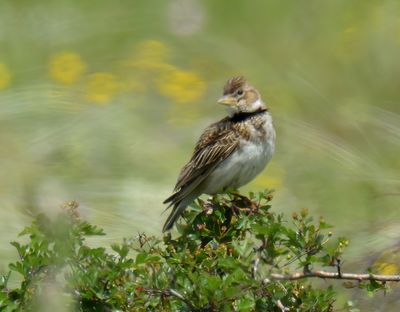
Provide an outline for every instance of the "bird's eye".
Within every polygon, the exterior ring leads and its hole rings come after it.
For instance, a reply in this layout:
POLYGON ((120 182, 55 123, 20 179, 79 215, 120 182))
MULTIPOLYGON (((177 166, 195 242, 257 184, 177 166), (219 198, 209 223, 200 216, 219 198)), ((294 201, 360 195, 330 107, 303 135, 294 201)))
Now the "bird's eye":
POLYGON ((240 88, 237 92, 237 95, 242 95, 243 94, 243 90, 241 89, 240 88))

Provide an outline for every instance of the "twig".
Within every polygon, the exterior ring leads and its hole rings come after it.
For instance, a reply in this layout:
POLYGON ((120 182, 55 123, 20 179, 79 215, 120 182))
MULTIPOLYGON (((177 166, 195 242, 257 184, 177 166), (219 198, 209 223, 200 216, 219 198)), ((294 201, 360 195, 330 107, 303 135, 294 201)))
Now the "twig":
POLYGON ((371 273, 363 274, 348 273, 338 272, 331 272, 319 270, 320 271, 312 271, 296 272, 291 274, 287 274, 273 273, 267 278, 262 282, 267 283, 271 280, 296 280, 308 278, 336 279, 346 280, 369 281, 375 281, 390 282, 388 281, 400 282, 400 275, 387 275, 369 274, 371 273))
POLYGON ((342 278, 341 265, 341 261, 338 257, 338 259, 336 259, 337 264, 336 262, 337 271, 339 278, 342 278))
POLYGON ((290 309, 286 307, 282 304, 281 300, 277 300, 276 305, 279 309, 283 312, 289 311, 290 309))
POLYGON ((170 289, 168 290, 170 295, 174 296, 179 299, 183 301, 191 310, 195 310, 195 308, 189 300, 188 300, 181 294, 177 291, 173 289, 170 289))
POLYGON ((176 290, 171 288, 169 289, 164 289, 166 290, 158 289, 143 289, 147 294, 154 295, 169 296, 173 296, 183 301, 192 311, 196 311, 196 310, 192 303, 187 299, 180 293, 176 290))
POLYGON ((254 261, 253 259, 252 271, 251 269, 252 277, 254 279, 255 279, 258 268, 258 263, 259 265, 260 258, 257 257, 254 261))

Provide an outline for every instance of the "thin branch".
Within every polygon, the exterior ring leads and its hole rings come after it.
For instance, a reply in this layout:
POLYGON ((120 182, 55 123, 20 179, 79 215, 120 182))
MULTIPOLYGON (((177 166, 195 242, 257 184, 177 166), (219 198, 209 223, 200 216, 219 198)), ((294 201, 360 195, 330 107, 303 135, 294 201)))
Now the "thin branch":
POLYGON ((276 305, 282 312, 290 311, 290 309, 286 307, 282 304, 281 300, 277 300, 276 305))
POLYGON ((258 268, 258 265, 260 261, 260 258, 257 257, 253 262, 251 273, 252 274, 252 278, 255 279, 258 268))
POLYGON ((175 297, 183 301, 192 311, 196 311, 196 310, 193 304, 180 293, 176 290, 171 288, 169 289, 164 289, 166 290, 158 289, 143 289, 147 294, 152 295, 171 296, 175 297))
POLYGON ((191 302, 184 297, 184 296, 174 289, 170 288, 169 290, 169 294, 176 297, 177 298, 183 301, 191 310, 195 310, 195 309, 191 302))
POLYGON ((387 282, 391 281, 400 282, 400 275, 387 275, 369 274, 371 273, 363 274, 348 273, 321 271, 312 271, 296 272, 291 274, 287 274, 273 273, 267 278, 262 283, 267 283, 271 280, 296 280, 308 278, 336 279, 341 280, 346 280, 369 281, 378 281, 387 282))
POLYGON ((341 263, 341 259, 337 258, 336 260, 337 264, 336 262, 337 272, 339 277, 342 278, 341 263))

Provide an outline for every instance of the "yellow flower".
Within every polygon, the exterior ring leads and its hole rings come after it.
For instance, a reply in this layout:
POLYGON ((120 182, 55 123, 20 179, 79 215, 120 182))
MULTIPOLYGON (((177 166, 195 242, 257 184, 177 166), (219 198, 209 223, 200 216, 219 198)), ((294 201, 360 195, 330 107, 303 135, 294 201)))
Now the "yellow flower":
POLYGON ((158 68, 161 64, 162 66, 169 55, 169 50, 165 44, 159 41, 153 40, 148 40, 140 43, 137 48, 135 55, 135 59, 133 63, 134 66, 139 67, 144 69, 153 68, 153 67, 158 68))
POLYGON ((121 84, 113 74, 104 72, 99 72, 93 74, 88 77, 86 88, 86 97, 89 101, 97 103, 104 103, 110 101, 113 96, 118 92, 119 92, 121 88, 121 84))
POLYGON ((399 273, 400 271, 400 270, 399 266, 395 263, 386 263, 382 262, 375 265, 374 265, 373 269, 379 274, 388 275, 395 275, 399 273))
POLYGON ((399 274, 400 272, 399 260, 400 258, 400 251, 398 247, 395 247, 390 249, 383 252, 377 260, 373 263, 372 268, 371 268, 373 273, 387 275, 392 275, 399 274))
POLYGON ((196 73, 188 71, 179 70, 175 69, 167 72, 161 75, 157 81, 157 86, 160 93, 165 96, 170 98, 178 103, 184 103, 193 102, 198 100, 202 97, 204 93, 206 88, 206 84, 196 73))
POLYGON ((11 76, 10 72, 8 68, 4 63, 0 63, 0 90, 3 90, 7 88, 10 84, 11 80, 11 76))
POLYGON ((167 60, 169 57, 169 50, 167 46, 163 43, 159 41, 155 40, 147 40, 138 44, 133 55, 129 58, 125 64, 129 67, 133 67, 139 71, 147 73, 145 74, 163 71, 172 69, 174 67, 172 65, 168 64, 167 60))
POLYGON ((52 78, 59 83, 68 85, 73 83, 77 81, 84 73, 86 69, 86 65, 82 59, 78 54, 71 52, 62 52, 56 54, 51 57, 49 64, 49 73, 52 78))
POLYGON ((161 74, 172 70, 176 67, 168 63, 169 53, 169 48, 162 42, 155 40, 146 40, 137 45, 134 52, 123 64, 124 67, 128 67, 128 70, 124 69, 122 74, 125 82, 126 82, 124 88, 128 91, 133 91, 144 92, 153 86, 156 78, 161 74))

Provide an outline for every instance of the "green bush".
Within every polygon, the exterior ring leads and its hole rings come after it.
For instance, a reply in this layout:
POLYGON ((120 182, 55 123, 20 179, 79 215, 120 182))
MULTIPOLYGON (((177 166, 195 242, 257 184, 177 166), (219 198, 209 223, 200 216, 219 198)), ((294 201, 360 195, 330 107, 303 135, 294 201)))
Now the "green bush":
MULTIPOLYGON (((74 202, 66 204, 57 218, 51 220, 44 215, 38 215, 30 226, 25 228, 21 234, 30 238, 26 244, 12 242, 19 255, 19 260, 9 265, 10 272, 0 278, 0 311, 41 310, 50 301, 46 292, 53 287, 60 290, 55 294, 62 299, 59 309, 76 311, 332 311, 336 295, 331 286, 317 287, 305 279, 292 280, 275 277, 288 275, 295 270, 306 273, 316 268, 333 267, 338 271, 343 247, 347 245, 346 238, 333 239, 328 225, 322 219, 314 220, 306 210, 293 214, 290 220, 270 210, 271 193, 266 191, 246 197, 236 193, 217 196, 207 201, 200 200, 185 212, 182 223, 177 226, 177 235, 166 234, 163 238, 151 237, 144 234, 111 246, 112 251, 102 247, 96 248, 89 247, 85 238, 92 235, 104 235, 102 230, 88 223, 79 216, 78 205, 74 202), (19 287, 9 289, 9 278, 15 271, 23 277, 19 287)), ((370 291, 384 287, 381 283, 374 281, 367 285, 370 291)))

